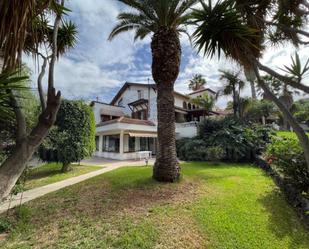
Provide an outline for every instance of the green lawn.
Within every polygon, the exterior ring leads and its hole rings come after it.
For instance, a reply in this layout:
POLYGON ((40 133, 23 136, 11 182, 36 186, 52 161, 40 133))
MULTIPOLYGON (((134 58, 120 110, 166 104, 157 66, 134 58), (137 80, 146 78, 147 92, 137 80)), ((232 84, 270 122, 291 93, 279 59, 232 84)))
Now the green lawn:
POLYGON ((71 248, 112 248, 123 249, 160 248, 243 249, 308 249, 309 241, 309 233, 305 231, 303 227, 292 208, 287 204, 280 192, 269 177, 265 176, 261 170, 250 165, 227 164, 213 165, 206 163, 190 163, 182 165, 183 178, 180 183, 170 184, 162 184, 154 182, 151 178, 151 167, 122 168, 48 195, 23 206, 20 210, 15 211, 11 218, 15 223, 14 227, 8 237, 0 243, 0 248, 71 248))
POLYGON ((26 190, 31 189, 38 187, 39 187, 53 183, 84 174, 100 169, 102 169, 102 167, 94 166, 72 165, 72 170, 66 173, 62 173, 61 170, 61 164, 57 163, 50 163, 44 165, 37 168, 31 169, 28 173, 26 178, 25 187, 26 190))

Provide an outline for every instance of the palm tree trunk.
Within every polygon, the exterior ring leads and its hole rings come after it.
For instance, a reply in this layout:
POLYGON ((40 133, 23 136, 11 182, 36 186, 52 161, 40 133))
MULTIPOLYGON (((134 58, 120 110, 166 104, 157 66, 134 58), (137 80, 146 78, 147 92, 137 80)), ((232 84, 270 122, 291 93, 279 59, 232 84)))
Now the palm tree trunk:
POLYGON ((257 66, 254 68, 258 81, 259 84, 264 91, 269 97, 278 107, 282 113, 284 118, 286 119, 293 129, 297 136, 304 151, 304 154, 307 165, 308 171, 309 173, 309 139, 305 132, 302 128, 298 123, 286 106, 286 105, 281 102, 271 91, 264 81, 260 76, 257 66))
POLYGON ((180 175, 180 168, 176 153, 175 128, 174 90, 174 85, 179 73, 181 50, 178 34, 175 30, 166 27, 162 27, 153 35, 151 46, 153 59, 152 68, 152 72, 155 83, 156 82, 158 91, 157 96, 158 128, 158 150, 153 171, 153 178, 158 181, 169 182, 173 182, 179 179, 180 175))

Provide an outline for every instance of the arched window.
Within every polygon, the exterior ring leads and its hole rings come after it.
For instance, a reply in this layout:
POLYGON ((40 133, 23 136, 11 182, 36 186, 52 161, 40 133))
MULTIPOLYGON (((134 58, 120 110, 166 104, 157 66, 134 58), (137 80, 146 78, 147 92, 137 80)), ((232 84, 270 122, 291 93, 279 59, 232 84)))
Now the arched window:
POLYGON ((186 109, 187 109, 187 104, 184 100, 183 104, 183 108, 186 109))
POLYGON ((192 108, 195 109, 195 105, 193 105, 192 108))
POLYGON ((191 110, 191 103, 188 104, 188 109, 191 110))

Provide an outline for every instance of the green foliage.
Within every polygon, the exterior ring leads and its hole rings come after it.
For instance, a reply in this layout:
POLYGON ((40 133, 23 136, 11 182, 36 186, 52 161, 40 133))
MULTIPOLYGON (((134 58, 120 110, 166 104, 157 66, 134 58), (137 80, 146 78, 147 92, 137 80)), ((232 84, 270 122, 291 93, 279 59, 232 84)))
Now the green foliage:
POLYGON ((223 159, 224 159, 225 155, 225 153, 224 149, 220 146, 211 146, 206 149, 207 160, 210 161, 217 162, 223 159))
POLYGON ((144 39, 148 34, 154 33, 158 31, 160 27, 164 26, 181 32, 186 33, 185 26, 189 22, 190 18, 190 13, 187 11, 199 0, 177 0, 169 1, 171 0, 149 1, 123 0, 119 0, 123 3, 130 7, 134 11, 124 12, 120 13, 117 18, 118 19, 118 23, 114 28, 109 36, 109 40, 112 40, 113 38, 121 33, 131 31, 131 30, 135 31, 135 40, 140 39, 144 39))
POLYGON ((82 160, 83 158, 91 156, 95 148, 95 125, 94 114, 89 106, 81 101, 72 101, 64 100, 61 104, 54 127, 50 132, 47 138, 40 147, 39 152, 41 159, 50 162, 60 162, 65 165, 82 160))
POLYGON ((271 102, 266 100, 252 100, 250 104, 244 114, 244 117, 246 121, 248 121, 256 123, 261 123, 262 117, 264 117, 266 118, 277 113, 278 111, 274 103, 271 102))
POLYGON ((208 149, 214 147, 218 147, 224 151, 220 154, 218 148, 218 156, 222 159, 235 162, 242 161, 253 161, 264 149, 266 145, 270 140, 270 129, 267 127, 255 125, 253 126, 249 126, 232 117, 228 117, 223 119, 205 119, 199 126, 198 137, 195 138, 182 140, 177 143, 177 150, 179 158, 183 160, 193 160, 191 161, 200 160, 212 160, 207 153, 208 149))
POLYGON ((305 100, 300 100, 295 102, 293 108, 292 106, 293 112, 293 113, 298 122, 303 123, 307 123, 305 124, 309 125, 309 99, 305 100))
POLYGON ((203 95, 192 99, 192 102, 198 105, 202 108, 205 109, 207 113, 211 111, 213 108, 215 104, 215 98, 206 93, 203 94, 203 95))
POLYGON ((202 139, 184 139, 177 141, 177 145, 176 143, 178 157, 182 160, 191 161, 207 161, 207 147, 205 143, 202 139))
POLYGON ((291 56, 292 64, 289 66, 284 66, 284 68, 282 70, 288 74, 291 78, 296 79, 298 83, 302 82, 303 78, 304 78, 308 75, 309 69, 309 58, 306 62, 304 66, 303 67, 300 59, 298 53, 295 53, 295 59, 292 57, 291 56))
POLYGON ((302 191, 308 191, 309 187, 309 174, 306 163, 303 149, 300 145, 299 141, 295 135, 289 131, 285 133, 279 133, 275 136, 272 137, 271 143, 269 143, 267 147, 266 154, 268 161, 275 170, 281 174, 290 182, 297 188, 302 191))
POLYGON ((3 233, 7 232, 11 229, 12 225, 10 219, 6 217, 0 217, 0 234, 3 233))

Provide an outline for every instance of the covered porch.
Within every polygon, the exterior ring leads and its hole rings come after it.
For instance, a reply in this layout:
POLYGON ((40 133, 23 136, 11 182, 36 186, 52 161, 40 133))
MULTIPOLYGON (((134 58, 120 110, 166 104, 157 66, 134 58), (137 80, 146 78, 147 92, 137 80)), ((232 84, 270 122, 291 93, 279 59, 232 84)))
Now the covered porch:
POLYGON ((100 157, 119 160, 129 160, 155 156, 157 147, 157 135, 156 126, 148 121, 137 120, 133 120, 128 118, 122 118, 124 119, 119 119, 112 122, 104 122, 97 127, 96 142, 96 149, 95 156, 100 157))

